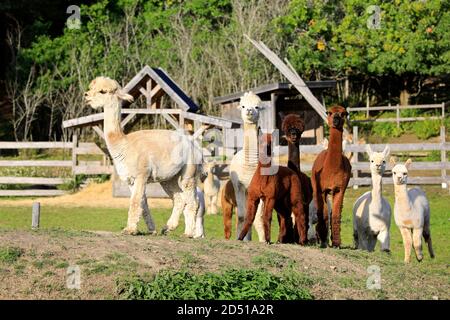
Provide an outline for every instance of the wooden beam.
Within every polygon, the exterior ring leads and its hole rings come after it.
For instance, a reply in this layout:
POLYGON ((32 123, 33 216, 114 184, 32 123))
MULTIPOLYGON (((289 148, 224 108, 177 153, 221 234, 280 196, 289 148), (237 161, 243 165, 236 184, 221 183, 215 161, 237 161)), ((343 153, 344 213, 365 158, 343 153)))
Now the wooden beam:
POLYGON ((170 123, 175 129, 179 129, 180 128, 177 121, 175 120, 177 119, 172 118, 171 115, 163 113, 160 115, 162 115, 164 119, 170 123))
POLYGON ((288 66, 272 51, 261 41, 257 42, 244 34, 244 35, 265 57, 285 76, 316 111, 326 122, 326 109, 317 98, 313 95, 311 91, 295 70, 286 59, 288 66))
POLYGON ((0 190, 0 196, 57 196, 66 194, 66 191, 62 190, 58 190, 32 189, 28 189, 26 190, 0 190))
POLYGON ((101 174, 112 174, 113 170, 113 166, 94 166, 90 165, 80 166, 80 165, 74 168, 74 174, 84 174, 88 175, 101 174))
POLYGON ((0 142, 0 149, 50 149, 54 148, 69 149, 73 147, 72 142, 0 142))
POLYGON ((121 127, 124 128, 127 123, 133 119, 136 115, 136 113, 131 113, 127 115, 121 122, 121 127))
POLYGON ((66 179, 60 178, 52 178, 30 177, 0 177, 0 184, 33 184, 38 185, 42 184, 43 185, 59 185, 64 183, 66 179))
POLYGON ((72 161, 70 160, 0 160, 0 167, 28 167, 32 166, 43 167, 71 167, 72 165, 72 161))
POLYGON ((241 122, 235 121, 217 117, 209 116, 187 112, 183 112, 181 113, 185 119, 189 119, 194 121, 198 121, 204 123, 226 128, 234 128, 239 127, 243 123, 241 122))
POLYGON ((104 140, 105 138, 103 130, 98 126, 94 126, 92 127, 93 129, 99 136, 101 138, 104 140))

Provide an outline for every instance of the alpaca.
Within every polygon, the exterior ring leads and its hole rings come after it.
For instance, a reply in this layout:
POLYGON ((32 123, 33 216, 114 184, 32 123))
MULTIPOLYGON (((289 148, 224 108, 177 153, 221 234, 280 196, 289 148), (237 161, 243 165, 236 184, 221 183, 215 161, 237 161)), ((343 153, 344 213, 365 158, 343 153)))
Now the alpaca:
POLYGON ((207 207, 207 213, 215 215, 218 212, 217 203, 218 194, 220 189, 220 181, 218 177, 213 172, 216 164, 214 161, 206 164, 207 176, 204 182, 204 194, 206 198, 208 206, 207 207))
POLYGON ((321 247, 327 247, 328 219, 327 196, 333 195, 332 203, 333 203, 331 218, 331 238, 333 247, 340 247, 341 242, 340 233, 341 214, 344 196, 351 174, 351 165, 349 161, 342 153, 342 137, 345 118, 348 114, 344 107, 338 106, 332 106, 327 113, 327 120, 330 127, 330 136, 328 149, 323 151, 319 154, 314 162, 312 169, 312 183, 314 196, 317 209, 318 222, 316 228, 318 234, 321 242, 321 247))
MULTIPOLYGON (((244 131, 244 140, 243 149, 235 154, 230 164, 230 177, 234 188, 237 205, 238 222, 237 233, 241 231, 245 216, 246 211, 245 209, 247 201, 247 189, 255 172, 258 165, 258 121, 262 107, 262 100, 251 91, 244 94, 240 100, 239 107, 241 110, 241 117, 243 121, 244 131)), ((264 231, 262 224, 262 204, 259 205, 254 225, 259 237, 259 241, 265 241, 264 231)), ((246 240, 251 240, 251 231, 246 235, 246 240)))
POLYGON ((298 176, 296 172, 286 167, 272 167, 271 160, 271 135, 263 134, 260 146, 258 167, 252 179, 248 189, 247 212, 245 223, 238 239, 243 240, 245 236, 250 229, 254 220, 258 204, 260 200, 264 201, 264 207, 263 222, 265 239, 266 243, 270 243, 270 230, 273 209, 277 210, 280 227, 280 231, 278 241, 282 243, 290 242, 288 229, 292 227, 291 212, 293 212, 295 217, 295 223, 299 236, 298 243, 304 245, 307 241, 307 229, 308 217, 304 212, 302 187, 298 176))
POLYGON ((197 238, 204 238, 205 236, 204 227, 204 223, 205 207, 206 209, 205 202, 204 193, 201 189, 201 188, 197 186, 196 189, 196 198, 199 204, 199 208, 197 212, 195 226, 195 230, 194 237, 197 238))
POLYGON ((382 177, 384 173, 386 165, 386 159, 390 151, 387 145, 383 152, 373 152, 370 145, 366 145, 366 151, 369 156, 372 181, 372 190, 365 193, 358 198, 354 204, 353 209, 353 232, 355 247, 364 250, 373 251, 375 247, 377 239, 380 241, 382 251, 390 252, 390 233, 389 233, 391 217, 391 208, 388 202, 382 195, 382 177))
POLYGON ((394 185, 395 196, 394 211, 394 219, 397 226, 399 227, 403 240, 405 255, 404 259, 405 263, 410 263, 411 247, 411 243, 414 246, 416 257, 419 262, 423 260, 422 245, 422 234, 428 246, 428 250, 432 259, 435 256, 433 251, 430 230, 430 209, 428 200, 423 190, 418 187, 407 189, 407 185, 408 169, 412 162, 409 158, 404 165, 396 164, 395 159, 391 157, 390 161, 393 166, 392 170, 392 174, 394 185), (411 237, 411 230, 412 232, 412 240, 411 237))
POLYGON ((233 211, 237 206, 236 198, 235 197, 235 192, 231 180, 228 180, 222 189, 221 196, 221 202, 223 219, 224 229, 224 233, 225 239, 229 240, 231 236, 231 228, 233 211))
POLYGON ((132 101, 133 97, 123 91, 116 81, 106 77, 98 77, 89 84, 89 89, 85 94, 86 101, 94 109, 104 107, 104 134, 107 147, 119 177, 128 183, 131 190, 131 195, 127 225, 122 232, 126 234, 137 234, 137 225, 142 214, 150 232, 155 232, 155 225, 149 210, 145 193, 146 182, 159 182, 168 195, 172 198, 174 204, 172 214, 163 230, 174 230, 179 222, 180 215, 184 212, 185 222, 185 235, 189 237, 201 237, 203 234, 196 234, 196 229, 201 231, 202 227, 196 228, 197 211, 199 207, 198 195, 196 191, 197 177, 201 173, 200 166, 202 159, 201 148, 194 142, 192 138, 176 131, 166 130, 145 130, 124 134, 120 122, 122 101, 132 101))
MULTIPOLYGON (((309 208, 310 204, 313 198, 313 191, 310 178, 305 173, 301 172, 300 163, 300 157, 299 146, 300 138, 305 128, 304 120, 298 114, 288 114, 283 120, 282 125, 282 129, 288 142, 288 168, 296 172, 299 176, 302 187, 304 212, 310 219, 309 208)), ((298 236, 294 229, 294 237, 297 238, 298 236)))

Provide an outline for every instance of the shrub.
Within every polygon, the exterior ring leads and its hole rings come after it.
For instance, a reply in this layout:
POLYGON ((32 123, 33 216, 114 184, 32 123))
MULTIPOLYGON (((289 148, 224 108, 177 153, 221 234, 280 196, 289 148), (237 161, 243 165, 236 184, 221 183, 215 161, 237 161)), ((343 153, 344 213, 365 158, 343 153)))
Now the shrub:
POLYGON ((412 128, 412 132, 415 133, 418 138, 422 140, 425 140, 431 137, 438 136, 440 132, 440 121, 438 120, 427 120, 423 121, 417 121, 413 123, 412 128))
POLYGON ((287 300, 310 300, 314 298, 305 286, 310 283, 299 273, 290 270, 279 276, 262 269, 229 269, 221 273, 207 273, 198 275, 185 271, 162 270, 150 281, 146 281, 140 278, 118 282, 119 295, 126 299, 177 300, 175 299, 204 300, 218 299, 223 300, 254 300, 258 299, 287 300))

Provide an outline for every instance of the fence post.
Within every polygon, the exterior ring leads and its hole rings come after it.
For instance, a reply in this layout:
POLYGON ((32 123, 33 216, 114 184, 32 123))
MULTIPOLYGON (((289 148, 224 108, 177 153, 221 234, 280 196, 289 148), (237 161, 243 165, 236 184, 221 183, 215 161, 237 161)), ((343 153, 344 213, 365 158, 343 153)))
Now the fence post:
POLYGON ((442 105, 442 120, 445 120, 445 102, 443 102, 442 105))
POLYGON ((399 104, 397 104, 396 107, 396 115, 397 129, 401 128, 400 127, 400 111, 399 104))
POLYGON ((40 203, 38 202, 34 202, 32 205, 32 229, 34 230, 39 228, 40 220, 40 203))
MULTIPOLYGON (((353 126, 353 145, 356 145, 359 140, 358 135, 358 126, 353 126)), ((359 178, 358 177, 358 171, 357 169, 353 169, 352 171, 353 173, 353 177, 354 181, 353 185, 353 189, 358 189, 359 186, 358 185, 355 179, 359 178)), ((358 163, 358 152, 356 151, 354 151, 352 159, 352 163, 358 163)))
MULTIPOLYGON (((446 162, 446 149, 444 148, 446 141, 446 130, 445 126, 441 126, 440 129, 440 140, 442 144, 441 153, 441 163, 444 165, 446 162)), ((447 176, 445 167, 441 169, 442 184, 441 182, 442 189, 443 188, 447 188, 447 176)))
POLYGON ((72 175, 76 174, 75 173, 75 168, 77 165, 77 150, 76 150, 78 146, 78 138, 76 134, 73 135, 72 153, 72 175))

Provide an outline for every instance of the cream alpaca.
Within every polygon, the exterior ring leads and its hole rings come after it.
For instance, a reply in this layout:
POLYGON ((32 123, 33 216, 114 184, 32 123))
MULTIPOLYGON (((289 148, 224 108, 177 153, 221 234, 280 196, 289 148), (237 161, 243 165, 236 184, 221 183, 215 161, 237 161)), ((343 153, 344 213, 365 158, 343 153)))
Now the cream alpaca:
POLYGON ((206 198, 207 202, 207 210, 206 210, 208 214, 214 214, 214 215, 218 213, 217 202, 219 192, 220 188, 220 181, 218 177, 213 172, 216 164, 215 162, 211 162, 206 164, 207 174, 206 180, 204 182, 204 194, 206 198))
POLYGON ((366 145, 366 151, 369 156, 372 181, 372 190, 365 193, 357 199, 353 207, 353 232, 355 247, 364 250, 373 251, 376 245, 376 240, 380 241, 382 251, 389 251, 390 245, 390 233, 389 233, 391 217, 391 208, 387 200, 382 197, 382 176, 385 170, 387 157, 390 151, 387 145, 383 152, 373 152, 370 145, 366 145))
POLYGON ((394 185, 395 197, 394 212, 395 224, 399 227, 403 240, 405 253, 404 262, 410 263, 411 247, 412 243, 415 250, 417 260, 420 261, 423 259, 422 246, 422 235, 426 241, 431 258, 434 258, 434 252, 432 248, 432 243, 430 231, 430 210, 429 203, 424 192, 418 187, 407 189, 408 169, 413 160, 408 159, 404 165, 396 164, 395 159, 391 157, 391 164, 393 165, 392 174, 394 185), (411 237, 411 229, 412 231, 412 240, 411 237))
POLYGON ((121 100, 132 101, 132 96, 124 93, 116 81, 106 77, 98 77, 90 83, 89 90, 85 94, 86 101, 94 109, 104 107, 104 133, 107 146, 114 163, 117 172, 121 179, 127 182, 131 190, 131 195, 127 226, 122 232, 132 234, 137 234, 137 224, 142 214, 150 232, 155 232, 155 226, 147 204, 145 192, 145 186, 147 182, 159 182, 163 188, 173 200, 174 204, 172 214, 167 223, 165 229, 172 230, 178 226, 180 216, 184 211, 185 221, 185 235, 199 237, 204 236, 195 230, 203 230, 202 226, 196 226, 197 211, 199 207, 199 202, 196 190, 196 179, 201 171, 196 163, 201 163, 201 149, 195 144, 191 138, 179 132, 167 130, 145 130, 135 132, 125 135, 121 127, 121 100))
MULTIPOLYGON (((235 192, 237 205, 238 223, 237 234, 239 235, 242 229, 246 212, 247 193, 247 189, 256 170, 258 165, 258 120, 262 102, 260 98, 252 92, 247 92, 240 100, 239 107, 241 111, 241 117, 243 121, 244 131, 244 148, 235 154, 230 164, 230 176, 235 192)), ((258 233, 259 241, 265 242, 264 230, 262 220, 262 202, 260 202, 253 225, 258 233)), ((244 239, 251 240, 251 228, 244 239)))

